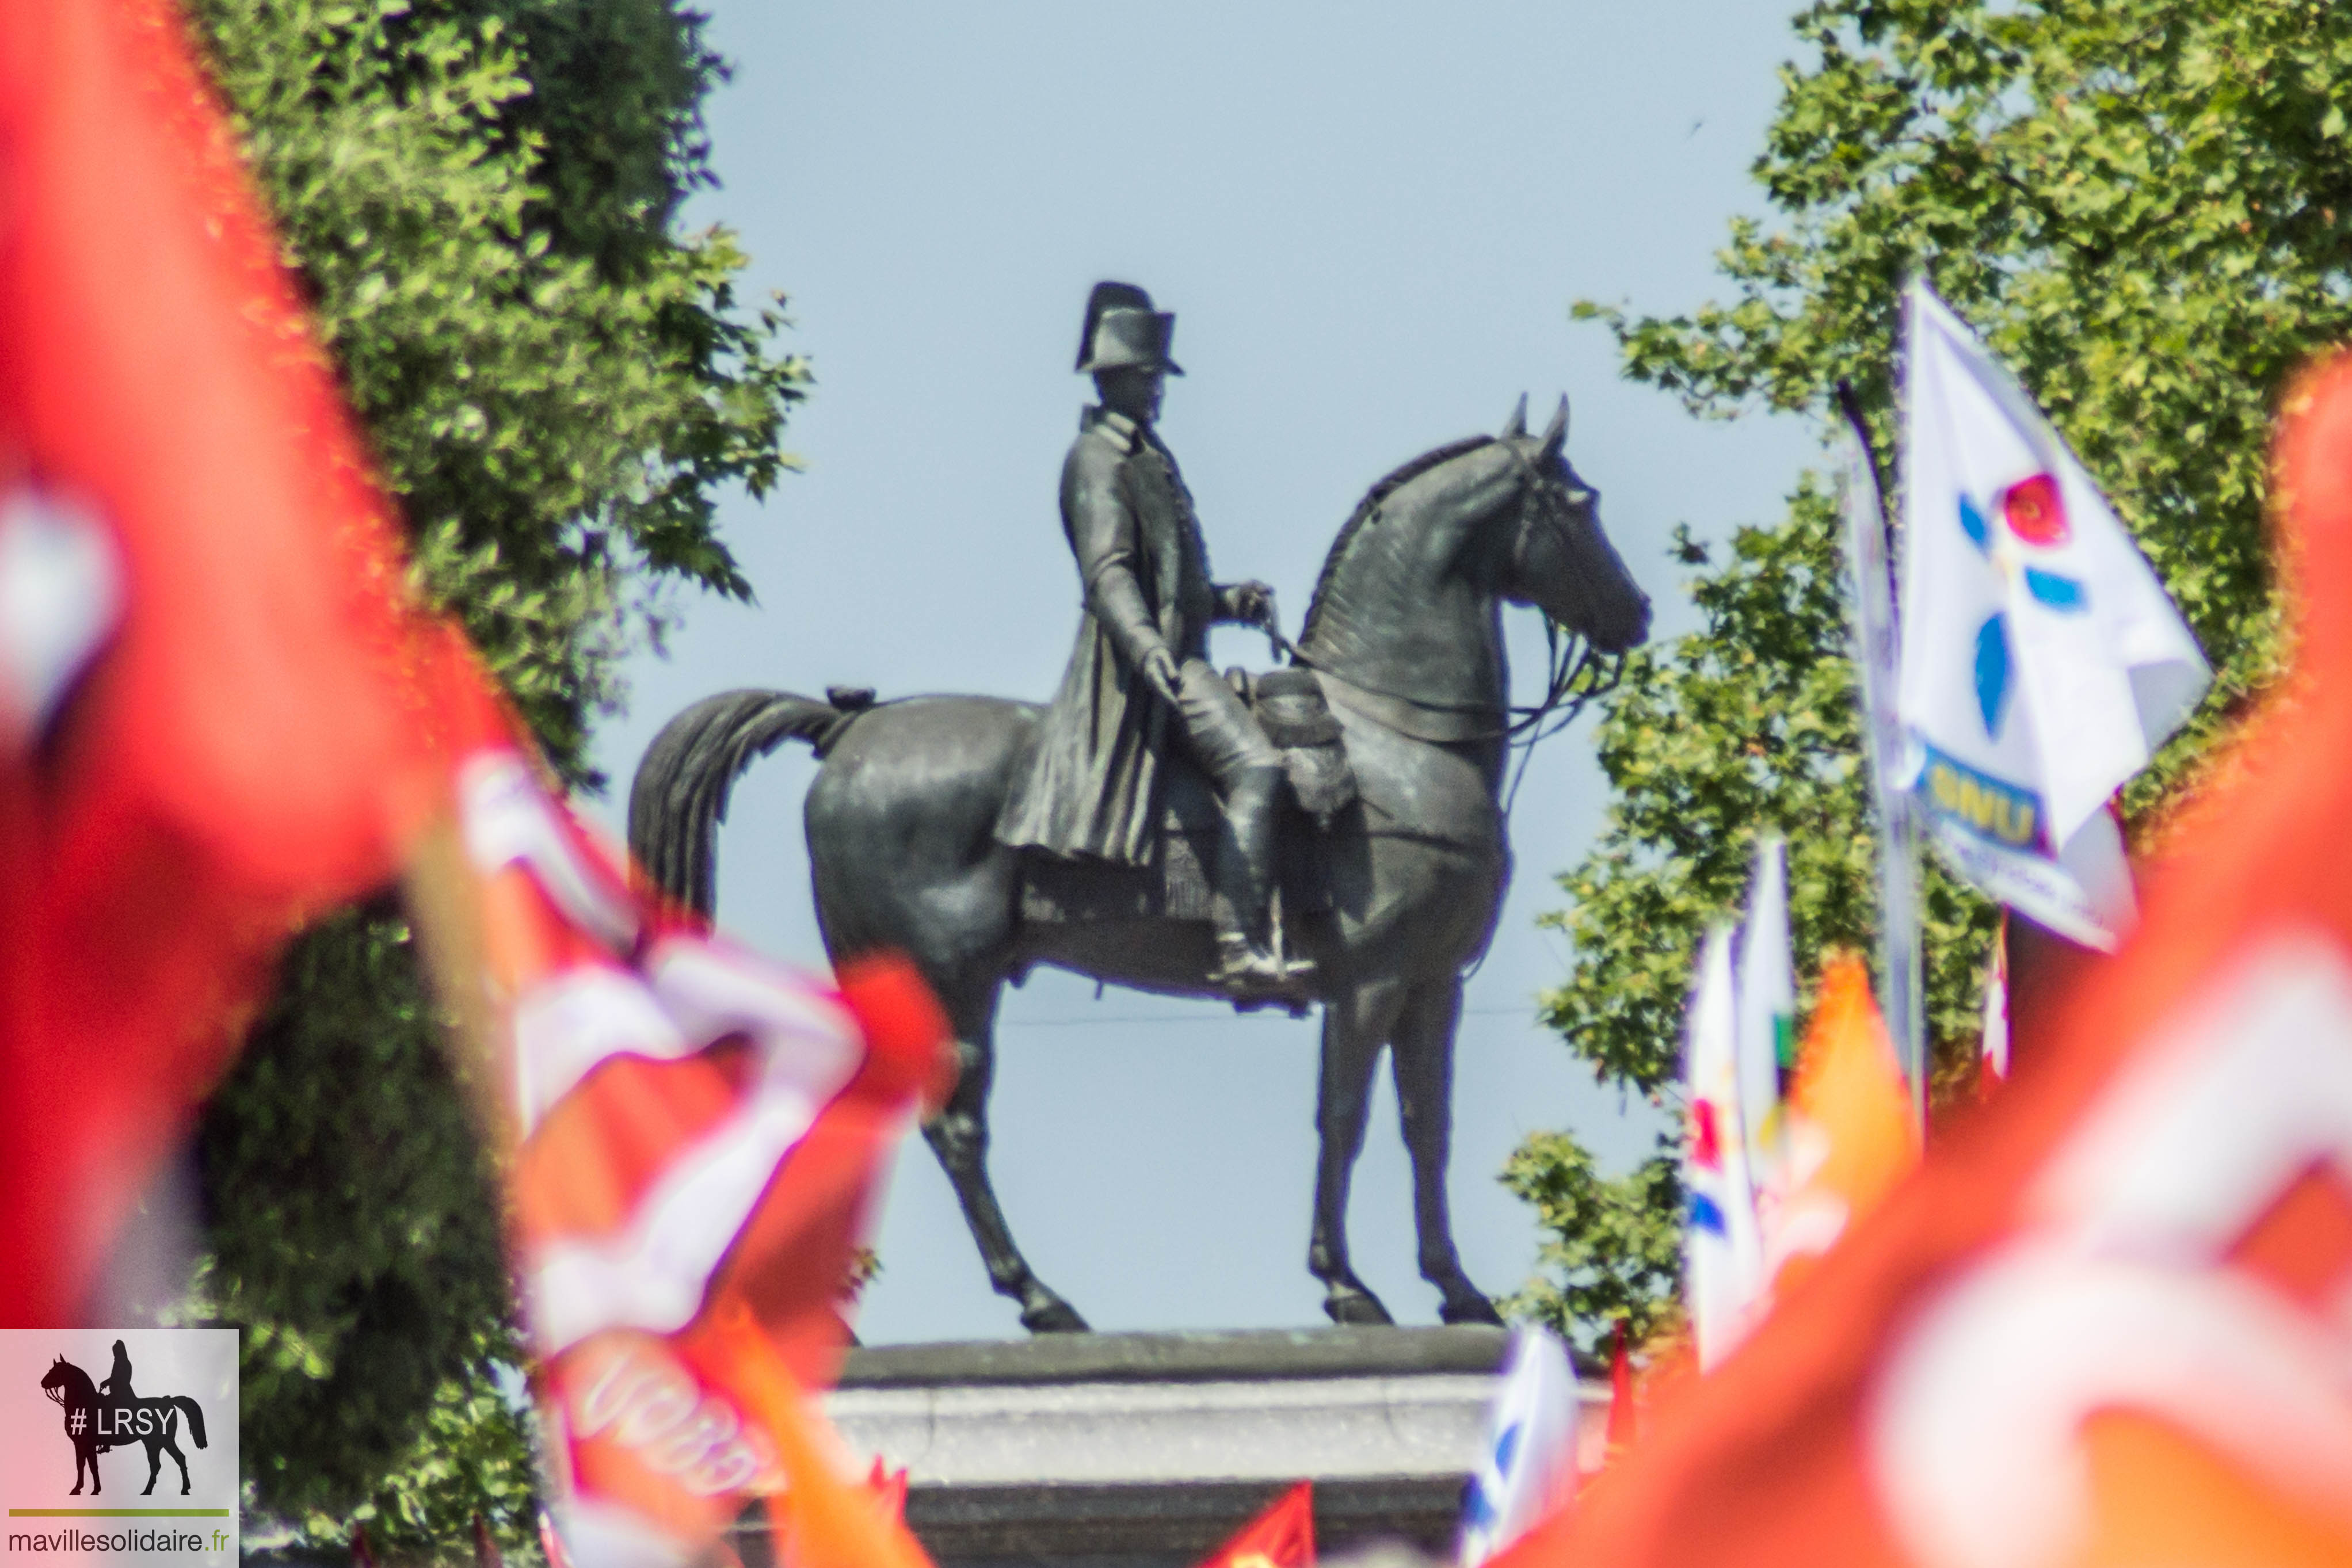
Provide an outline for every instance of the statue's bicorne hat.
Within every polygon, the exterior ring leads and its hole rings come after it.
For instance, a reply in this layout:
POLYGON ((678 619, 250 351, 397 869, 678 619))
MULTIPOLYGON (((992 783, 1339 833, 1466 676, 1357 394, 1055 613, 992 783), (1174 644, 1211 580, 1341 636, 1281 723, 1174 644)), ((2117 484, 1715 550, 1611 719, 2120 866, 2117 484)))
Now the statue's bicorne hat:
POLYGON ((1105 280, 1095 285, 1088 300, 1076 370, 1088 373, 1123 368, 1155 369, 1172 375, 1185 373, 1169 357, 1174 318, 1173 313, 1156 311, 1148 293, 1136 285, 1105 280))

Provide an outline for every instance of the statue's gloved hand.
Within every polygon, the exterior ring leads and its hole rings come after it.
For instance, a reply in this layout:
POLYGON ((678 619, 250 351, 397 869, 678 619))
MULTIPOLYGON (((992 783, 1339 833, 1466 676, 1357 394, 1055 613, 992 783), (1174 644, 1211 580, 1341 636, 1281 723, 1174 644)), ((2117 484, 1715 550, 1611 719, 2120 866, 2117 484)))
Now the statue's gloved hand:
POLYGON ((1271 626, 1276 621, 1275 591, 1271 586, 1260 580, 1253 580, 1223 586, 1219 591, 1223 619, 1255 626, 1271 626))
POLYGON ((1174 655, 1163 643, 1147 649, 1139 662, 1139 669, 1157 694, 1172 707, 1179 703, 1180 669, 1174 655))

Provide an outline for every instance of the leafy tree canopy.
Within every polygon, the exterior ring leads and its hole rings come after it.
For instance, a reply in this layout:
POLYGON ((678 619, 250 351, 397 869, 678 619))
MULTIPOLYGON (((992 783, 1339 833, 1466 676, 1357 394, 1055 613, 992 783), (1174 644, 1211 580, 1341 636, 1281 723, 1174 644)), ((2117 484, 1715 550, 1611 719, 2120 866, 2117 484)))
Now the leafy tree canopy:
MULTIPOLYGON (((1754 170, 1776 215, 1736 222, 1718 262, 1730 298, 1668 318, 1584 301, 1574 311, 1614 333, 1628 378, 1672 391, 1705 418, 1764 409, 1820 415, 1840 378, 1856 386, 1883 454, 1892 452, 1899 286, 1919 269, 2014 369, 2099 478, 2196 630, 2219 677, 2204 708, 2125 797, 2126 817, 2145 820, 2229 717, 2275 674, 2282 651, 2263 542, 2267 428, 2281 382, 2304 358, 2352 329, 2351 11, 2311 0, 1822 0, 1793 22, 1807 62, 1781 68, 1782 99, 1754 170)), ((1594 852, 1560 880, 1570 905, 1550 919, 1574 939, 1573 970, 1542 1002, 1549 1020, 1602 1077, 1655 1094, 1671 1083, 1693 955, 1705 925, 1734 909, 1756 837, 1775 831, 1790 839, 1793 926, 1807 983, 1825 949, 1874 941, 1873 862, 1832 495, 1808 476, 1777 527, 1739 528, 1723 559, 1683 536, 1701 629, 1637 655, 1599 731, 1612 810, 1594 852)), ((1559 1321, 1620 1305, 1591 1293, 1660 1250, 1680 1222, 1668 1182, 1630 1240, 1617 1209, 1544 1207, 1555 1274, 1519 1298, 1520 1310, 1559 1321)), ((1948 1068, 1970 1047, 1990 908, 1934 869, 1926 894, 1929 1030, 1948 1068)), ((1523 1147, 1505 1179, 1529 1195, 1593 1179, 1570 1143, 1546 1136, 1523 1147)))
MULTIPOLYGON (((721 68, 677 0, 190 0, 190 15, 389 486, 404 509, 423 591, 458 614, 562 768, 582 781, 589 719, 615 701, 614 664, 631 637, 658 630, 665 583, 749 593, 712 521, 718 491, 731 484, 761 495, 790 464, 778 443, 787 407, 805 393, 806 366, 777 348, 781 304, 746 310, 732 291, 745 259, 726 233, 677 234, 680 202, 709 179, 699 108, 721 68)), ((458 1539, 478 1510, 516 1542, 530 1537, 529 1470, 520 1426, 490 1375, 517 1361, 495 1186, 466 1121, 404 922, 388 903, 344 915, 300 941, 239 1065, 208 1110, 198 1149, 211 1243, 201 1307, 246 1328, 244 1453, 263 1509, 337 1538, 359 1517, 383 1543, 458 1539)))

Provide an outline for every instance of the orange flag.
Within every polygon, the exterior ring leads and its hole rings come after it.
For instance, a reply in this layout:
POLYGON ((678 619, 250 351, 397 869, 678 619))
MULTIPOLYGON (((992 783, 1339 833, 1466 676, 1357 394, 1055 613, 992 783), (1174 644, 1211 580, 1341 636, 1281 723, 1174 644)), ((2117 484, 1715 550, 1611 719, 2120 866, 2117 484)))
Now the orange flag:
POLYGON ((1316 1560, 1311 1481, 1299 1481, 1239 1531, 1201 1568, 1308 1568, 1316 1560))
POLYGON ((237 158, 231 132, 193 61, 172 0, 47 0, 0 6, 0 1324, 54 1324, 72 1318, 114 1229, 230 1057, 279 945, 301 920, 389 880, 431 803, 430 765, 415 741, 405 655, 410 627, 396 529, 237 158))
POLYGON ((1919 1141, 1902 1069, 1871 992, 1867 972, 1858 957, 1839 954, 1825 967, 1788 1104, 1789 1193, 1770 1214, 1767 1228, 1767 1272, 1777 1293, 1793 1286, 1860 1217, 1875 1208, 1919 1162, 1919 1141))
POLYGON ((2068 999, 2042 1060, 1946 1138, 1916 1177, 1855 1226, 1730 1363, 1665 1408, 1547 1561, 1640 1568, 1838 1563, 1909 1568, 2089 1568, 2167 1562, 2284 1567, 2352 1563, 2352 361, 2339 357, 2302 381, 2285 401, 2274 478, 2296 633, 2294 674, 2270 699, 2172 860, 2146 879, 2146 921, 2117 960, 2086 977, 2068 999))
POLYGON ((930 1559, 909 1531, 888 1496, 849 1478, 849 1459, 747 1307, 729 1300, 716 1312, 719 1333, 735 1359, 737 1382, 752 1414, 772 1437, 783 1484, 781 1496, 772 1503, 772 1518, 781 1518, 785 1537, 783 1558, 796 1568, 931 1568, 930 1559))

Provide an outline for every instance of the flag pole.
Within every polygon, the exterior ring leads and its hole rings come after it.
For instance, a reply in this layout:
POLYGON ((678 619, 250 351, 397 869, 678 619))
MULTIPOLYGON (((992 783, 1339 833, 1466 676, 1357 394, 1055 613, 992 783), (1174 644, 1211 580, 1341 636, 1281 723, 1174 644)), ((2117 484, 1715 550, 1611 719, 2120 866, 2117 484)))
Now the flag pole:
POLYGON ((1882 1007, 1910 1082, 1914 1117, 1925 1137, 1928 1067, 1924 1016, 1924 969, 1918 903, 1917 823, 1906 791, 1896 787, 1891 775, 1900 764, 1900 732, 1894 723, 1896 622, 1892 540, 1878 465, 1866 422, 1849 382, 1839 380, 1834 397, 1854 445, 1846 483, 1846 562, 1853 604, 1854 657, 1863 688, 1864 742, 1879 835, 1879 967, 1882 1007))

